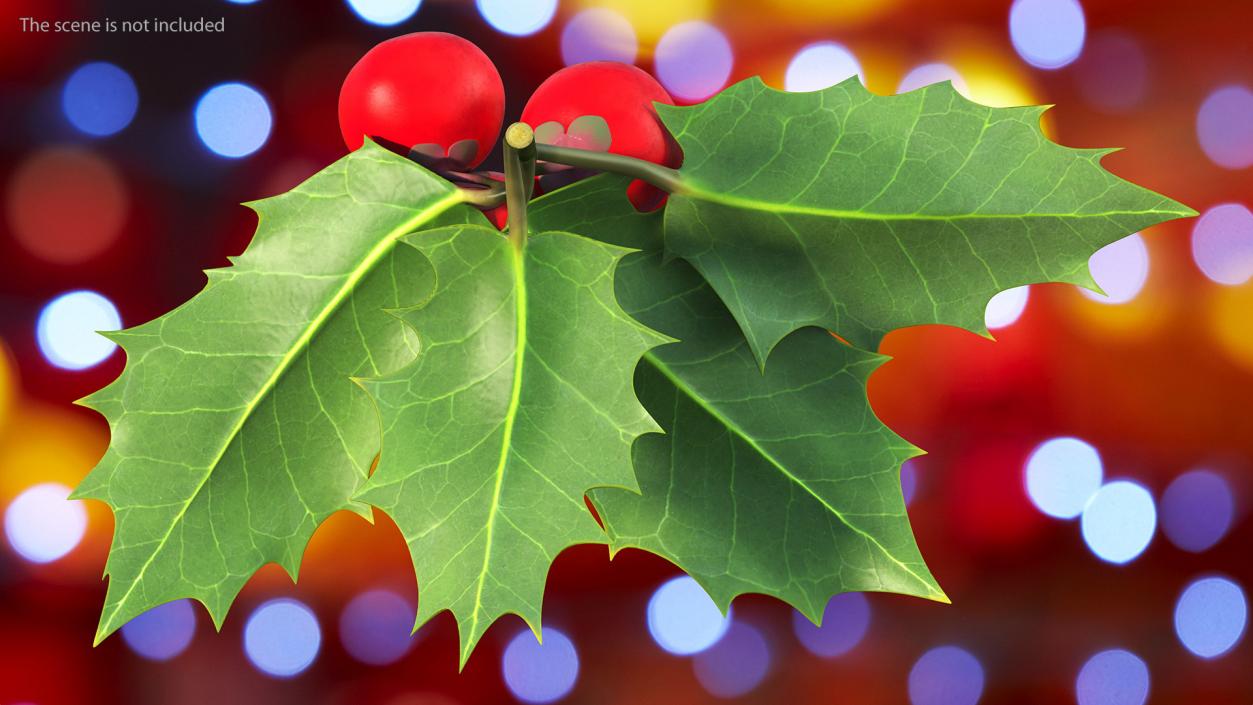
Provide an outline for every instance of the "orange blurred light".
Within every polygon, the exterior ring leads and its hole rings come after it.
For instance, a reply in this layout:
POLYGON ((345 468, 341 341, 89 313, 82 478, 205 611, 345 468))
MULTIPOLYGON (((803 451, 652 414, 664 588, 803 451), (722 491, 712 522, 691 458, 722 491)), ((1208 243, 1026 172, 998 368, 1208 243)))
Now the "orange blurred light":
POLYGON ((581 0, 578 4, 579 9, 592 8, 607 8, 620 14, 632 24, 643 49, 652 47, 661 36, 674 25, 685 21, 708 19, 713 9, 713 0, 667 0, 660 2, 653 0, 581 0))
POLYGON ((36 153, 19 166, 7 191, 6 208, 9 223, 16 239, 24 248, 41 259, 58 264, 76 264, 87 260, 108 248, 119 235, 128 211, 128 194, 121 175, 110 163, 90 152, 79 148, 57 147, 36 153))
POLYGON ((903 0, 769 0, 769 3, 778 14, 774 16, 783 21, 799 24, 826 23, 834 25, 851 25, 877 17, 901 5, 903 0))
POLYGON ((16 392, 17 382, 11 359, 4 343, 0 340, 0 434, 1 436, 16 392))
POLYGON ((1206 318, 1212 335, 1219 348, 1240 366, 1253 370, 1253 285, 1246 284, 1239 286, 1211 286, 1207 303, 1206 318))

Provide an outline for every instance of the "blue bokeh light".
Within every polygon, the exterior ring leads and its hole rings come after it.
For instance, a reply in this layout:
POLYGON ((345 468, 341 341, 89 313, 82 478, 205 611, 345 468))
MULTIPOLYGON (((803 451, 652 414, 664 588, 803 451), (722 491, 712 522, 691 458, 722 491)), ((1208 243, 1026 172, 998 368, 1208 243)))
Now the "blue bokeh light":
POLYGON ((376 589, 364 592, 352 599, 341 613, 339 635, 345 648, 356 660, 373 665, 386 665, 396 662, 406 655, 415 642, 412 626, 415 619, 415 608, 409 601, 389 590, 376 589))
POLYGON ((11 501, 4 514, 5 535, 15 552, 25 560, 40 564, 53 562, 65 556, 79 544, 87 528, 87 513, 80 500, 68 500, 71 489, 59 483, 42 483, 27 488, 11 501))
POLYGON ((931 649, 921 656, 911 669, 908 680, 908 692, 911 705, 975 705, 982 695, 985 677, 982 665, 971 653, 957 646, 942 646, 931 649))
POLYGON ((1144 661, 1131 652, 1121 649, 1110 649, 1095 654, 1086 661, 1076 679, 1075 690, 1078 705, 1143 705, 1147 699, 1150 685, 1149 670, 1144 661))
POLYGON ((753 690, 764 680, 770 669, 771 658, 769 646, 758 629, 742 622, 733 622, 723 637, 711 648, 696 656, 693 663, 693 669, 697 679, 708 692, 719 698, 736 698, 747 694, 753 690))
POLYGON ((1143 486, 1130 481, 1120 480, 1105 484, 1092 498, 1084 510, 1081 519, 1081 528, 1084 541, 1095 555, 1106 562, 1124 564, 1138 557, 1150 544, 1156 527, 1156 509, 1152 496, 1143 486))
POLYGON ((826 658, 835 658, 848 653, 862 641, 869 628, 871 613, 868 600, 863 593, 853 592, 834 596, 830 599, 825 608, 821 627, 815 625, 799 612, 793 612, 793 629, 798 639, 807 650, 816 655, 826 658))
POLYGON ((805 92, 821 90, 839 83, 855 75, 864 82, 861 65, 849 49, 838 43, 826 41, 811 44, 801 49, 791 60, 786 70, 784 83, 786 91, 797 92, 805 92))
POLYGON ((196 630, 196 615, 190 600, 182 599, 160 605, 147 611, 123 625, 121 632, 124 642, 137 654, 147 659, 157 661, 167 661, 181 654, 191 643, 196 630))
POLYGON ((41 352, 52 365, 69 370, 82 370, 95 366, 109 357, 117 348, 116 343, 99 334, 98 331, 116 331, 123 327, 116 307, 107 298, 93 291, 79 290, 63 294, 54 299, 43 308, 37 320, 36 337, 41 352))
POLYGON ((917 461, 911 459, 904 462, 901 467, 900 474, 901 478, 902 496, 905 503, 908 507, 912 503, 918 491, 919 479, 918 466, 917 461))
POLYGON ((691 21, 674 25, 663 35, 656 47, 654 57, 657 76, 666 89, 678 100, 697 101, 705 99, 725 86, 730 76, 734 60, 731 44, 723 32, 708 23, 697 21, 691 21))
POLYGON ((724 617, 714 602, 700 585, 689 576, 679 576, 663 584, 650 599, 647 609, 647 621, 649 630, 656 643, 669 653, 680 655, 691 655, 707 649, 719 640, 725 633, 731 620, 730 613, 724 617))
POLYGON ((476 0, 476 4, 483 18, 497 30, 513 36, 527 36, 540 31, 550 23, 556 13, 558 0, 476 0))
POLYGON ((1078 516, 1100 487, 1103 475, 1102 461, 1099 454, 1093 446, 1077 438, 1064 437, 1047 440, 1032 451, 1026 465, 1025 476, 1027 492, 1034 505, 1044 513, 1057 518, 1068 519, 1078 516))
POLYGON ((139 97, 137 88, 131 76, 121 68, 109 62, 94 62, 85 64, 74 71, 66 81, 61 95, 62 108, 68 120, 76 129, 91 136, 100 137, 116 134, 128 126, 133 120, 137 112, 139 97))
POLYGON ((209 150, 223 157, 238 158, 252 154, 263 146, 268 139, 273 125, 271 109, 265 97, 256 89, 241 83, 225 83, 212 88, 201 97, 195 108, 194 115, 196 130, 201 140, 209 150))
POLYGON ((1215 90, 1204 101, 1198 113, 1196 124, 1197 136, 1203 151, 1215 164, 1230 169, 1243 169, 1253 165, 1253 91, 1242 85, 1230 85, 1215 90))
POLYGON ((988 302, 985 308, 985 326, 990 330, 1004 328, 1016 322, 1020 318, 1026 307, 1030 296, 1030 286, 1020 286, 998 292, 988 302))
POLYGON ((1078 0, 1015 0, 1010 11, 1010 33, 1012 42, 1019 55, 1031 65, 1045 69, 1057 69, 1069 64, 1079 57, 1083 49, 1086 31, 1086 24, 1083 9, 1078 0))
POLYGON ((566 697, 575 686, 579 672, 579 659, 574 644, 566 635, 555 629, 545 627, 541 630, 543 641, 542 646, 536 639, 534 634, 528 630, 521 631, 508 643, 502 658, 502 671, 507 687, 516 698, 528 703, 551 703, 566 697))
POLYGON ((635 62, 638 52, 638 40, 632 24, 625 16, 606 8, 591 8, 580 12, 568 21, 562 32, 561 47, 563 61, 567 66, 592 61, 614 61, 631 64, 635 62))
POLYGON ((349 6, 361 19, 368 23, 380 26, 393 26, 401 23, 411 18, 417 11, 421 4, 421 0, 347 0, 349 6))
POLYGON ((283 678, 296 676, 308 668, 317 657, 321 643, 321 630, 316 616, 306 605, 294 599, 280 598, 265 602, 254 611, 247 621, 244 631, 244 647, 246 655, 256 668, 268 675, 283 678))
POLYGON ((1235 504, 1231 489, 1225 478, 1210 470, 1195 470, 1183 474, 1172 481, 1163 494, 1161 501, 1162 524, 1164 532, 1171 543, 1183 550, 1196 553, 1207 550, 1219 542, 1231 527, 1234 517, 1235 504))
POLYGON ((1192 653, 1206 659, 1215 658, 1228 652, 1240 642, 1247 624, 1248 608, 1245 594, 1240 586, 1228 578, 1213 576, 1195 580, 1182 592, 1176 604, 1174 616, 1175 631, 1182 644, 1192 653))

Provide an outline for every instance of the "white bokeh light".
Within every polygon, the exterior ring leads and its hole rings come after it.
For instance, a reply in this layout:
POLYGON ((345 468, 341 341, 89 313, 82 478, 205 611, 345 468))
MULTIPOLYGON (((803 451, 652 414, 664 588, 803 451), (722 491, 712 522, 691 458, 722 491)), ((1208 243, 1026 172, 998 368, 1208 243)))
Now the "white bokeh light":
POLYGON ((567 66, 590 61, 615 61, 625 63, 634 63, 638 53, 638 41, 633 25, 625 16, 606 8, 591 8, 580 12, 569 20, 562 31, 561 50, 563 61, 567 66))
POLYGON ((1030 292, 1030 286, 1019 286, 999 292, 990 299, 985 309, 985 325, 988 329, 993 330, 1007 327, 1016 322, 1024 311, 1029 300, 1030 292))
POLYGON ((1234 286, 1246 283, 1253 277, 1253 213, 1244 204, 1230 203, 1216 206, 1206 211, 1193 225, 1191 248, 1194 261, 1205 276, 1216 283, 1234 286))
POLYGON ((1101 294, 1081 287, 1080 292, 1091 300, 1107 304, 1120 304, 1130 302, 1141 292, 1148 278, 1150 263, 1148 251, 1141 234, 1136 233, 1105 246, 1092 255, 1089 264, 1093 277, 1105 293, 1101 294))
POLYGON ((712 25, 701 21, 691 21, 674 25, 662 36, 656 47, 654 58, 657 76, 665 88, 677 99, 690 101, 703 100, 723 88, 730 77, 734 60, 731 44, 724 33, 712 25))
POLYGON ((196 615, 190 600, 180 599, 154 607, 123 625, 121 631, 123 639, 130 649, 145 659, 156 661, 167 661, 181 654, 192 642, 196 629, 196 615))
POLYGON ((655 641, 667 652, 678 655, 691 655, 709 648, 723 636, 731 620, 730 615, 724 616, 703 588, 692 577, 680 576, 665 583, 654 593, 647 606, 647 621, 649 630, 655 641))
POLYGON ((68 499, 71 489, 59 483, 42 483, 26 489, 9 504, 4 516, 5 533, 10 545, 25 560, 35 563, 48 563, 62 558, 76 547, 84 536, 87 524, 87 515, 81 501, 68 499))
POLYGON ((1196 124, 1197 137, 1204 152, 1215 164, 1230 169, 1243 169, 1253 165, 1253 91, 1242 85, 1230 85, 1219 88, 1208 96, 1199 109, 1196 124))
POLYGON ((964 96, 969 97, 968 88, 965 80, 955 68, 943 63, 929 63, 912 68, 901 80, 897 89, 897 93, 906 93, 930 85, 947 81, 951 82, 955 90, 964 96))
POLYGON ((809 45, 801 49, 790 62, 785 75, 785 90, 793 92, 806 92, 820 90, 837 84, 855 75, 865 83, 860 64, 852 52, 842 45, 827 41, 809 45))
POLYGON ((557 10, 558 0, 475 0, 480 13, 487 22, 500 32, 515 36, 528 36, 545 28, 552 20, 557 10))
POLYGON ((116 331, 123 327, 117 310, 111 301, 96 292, 80 290, 58 296, 43 308, 37 321, 36 336, 40 351, 49 362, 58 367, 70 370, 80 370, 92 367, 106 360, 117 348, 117 344, 98 333, 102 331, 116 331))
POLYGON ((1137 558, 1150 544, 1156 528, 1156 508, 1151 494, 1143 486, 1130 481, 1120 480, 1105 484, 1092 498, 1084 509, 1081 519, 1081 530, 1085 542, 1093 553, 1103 561, 1116 564, 1125 564, 1137 558))
POLYGON ((1015 0, 1010 11, 1010 33, 1013 46, 1020 56, 1031 65, 1045 69, 1056 69, 1068 65, 1080 56, 1085 41, 1086 25, 1083 9, 1078 0, 1015 0))
POLYGON ((1025 467, 1025 483, 1029 497, 1035 506, 1047 515, 1064 519, 1070 519, 1080 515, 1089 501, 1100 488, 1103 476, 1103 465, 1099 454, 1093 446, 1077 438, 1063 437, 1049 440, 1036 447, 1030 455, 1025 467))
POLYGON ((416 13, 422 0, 347 0, 349 6, 361 19, 371 24, 382 26, 393 26, 409 19, 416 13))

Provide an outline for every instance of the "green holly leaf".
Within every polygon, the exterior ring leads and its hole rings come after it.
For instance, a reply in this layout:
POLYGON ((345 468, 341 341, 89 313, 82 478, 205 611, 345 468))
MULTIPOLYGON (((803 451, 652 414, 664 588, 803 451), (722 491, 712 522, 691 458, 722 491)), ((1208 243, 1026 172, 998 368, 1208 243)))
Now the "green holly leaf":
POLYGON ((622 306, 643 323, 682 341, 647 352, 636 373, 637 394, 666 433, 645 435, 635 444, 633 459, 642 495, 604 488, 591 493, 615 551, 632 546, 666 557, 699 581, 724 610, 739 593, 761 593, 783 599, 817 623, 831 595, 849 591, 888 591, 948 602, 922 559, 909 524, 899 479, 900 464, 920 452, 879 422, 866 398, 866 380, 885 358, 842 344, 825 331, 808 327, 790 334, 773 350, 763 374, 733 318, 701 277, 682 260, 663 265, 659 254, 640 254, 627 258, 619 268, 617 292, 622 306))
POLYGON ((412 304, 427 293, 416 287, 431 280, 428 261, 409 247, 394 247, 400 236, 436 221, 483 220, 481 215, 461 205, 455 187, 370 142, 287 194, 251 204, 261 221, 253 243, 227 268, 209 271, 207 287, 184 305, 154 321, 111 335, 127 352, 127 368, 115 382, 82 402, 109 418, 113 441, 99 464, 79 485, 75 497, 101 499, 113 507, 116 529, 105 573, 110 578, 96 643, 130 619, 159 604, 186 596, 201 601, 219 627, 234 597, 257 568, 276 561, 295 579, 303 549, 317 526, 335 510, 368 511, 349 499, 366 478, 379 446, 378 420, 371 402, 349 377, 379 374, 411 361, 417 342, 410 330, 382 309, 412 304))
POLYGON ((603 542, 605 536, 584 504, 585 492, 596 487, 637 488, 629 455, 635 437, 657 429, 632 390, 631 372, 645 350, 668 340, 642 326, 619 308, 613 292, 614 269, 626 250, 568 233, 550 232, 533 235, 521 252, 496 230, 486 227, 449 227, 404 239, 430 260, 438 286, 430 300, 397 314, 418 333, 422 352, 412 365, 364 384, 377 401, 383 424, 383 446, 377 470, 358 496, 388 513, 398 524, 410 549, 420 590, 416 628, 443 610, 451 611, 459 623, 462 665, 488 626, 505 613, 519 614, 539 634, 543 585, 552 559, 570 545, 603 542))
POLYGON ((686 107, 657 105, 661 117, 683 148, 683 191, 670 197, 665 218, 666 249, 694 265, 722 298, 744 330, 759 361, 789 332, 810 325, 831 329, 857 346, 875 350, 883 335, 894 329, 928 323, 950 324, 986 334, 982 319, 987 301, 1000 290, 1038 282, 1067 282, 1095 288, 1086 263, 1096 250, 1135 231, 1171 219, 1195 215, 1191 209, 1118 178, 1101 168, 1100 159, 1111 150, 1071 149, 1048 141, 1038 124, 1045 107, 991 108, 967 101, 946 82, 894 97, 872 95, 855 78, 817 93, 785 93, 769 88, 755 77, 735 85, 702 104, 686 107))

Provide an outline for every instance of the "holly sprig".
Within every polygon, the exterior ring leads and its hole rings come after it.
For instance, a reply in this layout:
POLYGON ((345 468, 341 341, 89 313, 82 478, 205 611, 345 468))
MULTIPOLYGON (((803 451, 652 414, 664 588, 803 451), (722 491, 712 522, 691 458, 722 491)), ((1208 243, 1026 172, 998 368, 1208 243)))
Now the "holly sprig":
POLYGON ((1063 148, 1042 135, 1038 108, 994 109, 968 101, 945 83, 899 96, 873 96, 854 80, 811 94, 782 93, 750 78, 693 107, 655 106, 684 157, 677 168, 621 154, 537 142, 532 127, 519 121, 505 130, 503 175, 417 163, 369 141, 290 193, 254 204, 262 223, 251 246, 192 300, 158 320, 114 335, 129 357, 123 376, 85 402, 110 419, 113 444, 76 494, 108 501, 117 518, 100 640, 149 607, 185 596, 204 602, 218 625, 249 576, 268 561, 282 564, 295 579, 304 544, 333 511, 380 509, 394 518, 410 547, 420 589, 418 625, 446 610, 459 621, 463 665, 488 627, 505 614, 520 614, 538 633, 546 571, 563 548, 583 542, 642 548, 669 559, 698 580, 723 608, 745 591, 774 595, 817 622, 830 595, 851 590, 883 590, 948 601, 919 553, 901 498, 899 464, 919 452, 881 423, 866 400, 866 381, 882 360, 874 350, 889 330, 920 324, 953 324, 981 333, 983 306, 998 290, 1050 280, 1093 286, 1086 263, 1095 250, 1136 230, 1194 212, 1104 171, 1101 151, 1063 148), (533 199, 534 175, 568 168, 602 173, 533 199), (632 179, 667 192, 663 210, 640 213, 627 196, 632 179), (481 214, 504 205, 509 211, 503 234, 481 214))

